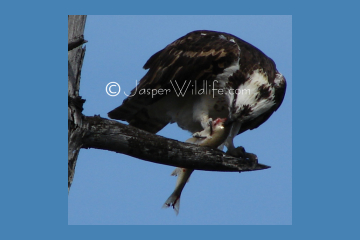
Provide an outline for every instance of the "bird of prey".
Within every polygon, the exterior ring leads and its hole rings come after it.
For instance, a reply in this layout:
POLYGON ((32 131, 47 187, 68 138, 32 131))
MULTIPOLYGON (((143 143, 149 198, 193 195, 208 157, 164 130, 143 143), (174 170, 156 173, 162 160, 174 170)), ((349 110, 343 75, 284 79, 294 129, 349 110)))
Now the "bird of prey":
POLYGON ((131 125, 152 133, 157 133, 169 123, 177 123, 179 127, 194 134, 205 129, 213 118, 228 118, 232 123, 232 128, 224 144, 232 155, 237 156, 241 154, 233 144, 233 138, 242 132, 256 128, 266 121, 281 105, 286 91, 286 80, 276 67, 274 61, 253 45, 233 35, 227 33, 204 30, 197 30, 189 33, 168 45, 163 49, 151 56, 144 66, 148 71, 136 87, 121 105, 108 113, 109 118, 126 121, 131 125))
MULTIPOLYGON (((274 61, 253 45, 229 33, 204 30, 197 30, 189 33, 171 43, 150 57, 143 67, 149 70, 121 105, 108 113, 109 118, 126 121, 131 125, 152 133, 157 133, 169 123, 177 123, 179 127, 192 133, 195 138, 199 138, 209 126, 213 125, 213 119, 227 118, 227 125, 231 127, 218 148, 227 147, 227 153, 237 157, 244 156, 244 149, 234 147, 233 140, 235 136, 244 132, 258 127, 268 119, 278 109, 282 102, 286 91, 286 81, 284 77, 277 69, 274 61)), ((193 172, 189 170, 183 173, 183 180, 193 172)), ((176 206, 176 202, 171 201, 164 203, 171 205, 176 206)), ((185 184, 182 180, 181 185, 185 184)))
MULTIPOLYGON (((226 119, 219 118, 213 121, 212 121, 210 125, 194 137, 188 139, 186 142, 196 144, 200 146, 204 146, 214 148, 216 148, 222 144, 227 138, 230 131, 231 125, 225 123, 226 119)), ((172 206, 177 215, 179 213, 180 203, 180 199, 181 193, 183 189, 194 169, 178 168, 173 171, 172 176, 178 176, 176 184, 175 189, 168 199, 166 201, 163 206, 163 208, 167 208, 172 206)))

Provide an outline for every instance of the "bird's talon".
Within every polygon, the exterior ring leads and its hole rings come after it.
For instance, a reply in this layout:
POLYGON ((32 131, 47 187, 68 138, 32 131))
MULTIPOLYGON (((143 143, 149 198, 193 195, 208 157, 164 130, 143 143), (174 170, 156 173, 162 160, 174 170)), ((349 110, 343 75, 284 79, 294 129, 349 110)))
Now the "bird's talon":
POLYGON ((232 156, 240 158, 240 157, 242 158, 246 157, 245 156, 246 151, 245 151, 244 147, 240 146, 240 147, 235 148, 227 151, 227 154, 230 154, 232 156))
POLYGON ((213 119, 211 118, 209 118, 208 121, 208 126, 212 126, 213 119))
POLYGON ((245 153, 245 155, 246 159, 247 159, 252 162, 252 170, 254 170, 258 164, 258 159, 256 155, 251 153, 245 153))
POLYGON ((258 159, 256 155, 251 153, 247 153, 244 148, 245 147, 238 147, 231 150, 227 151, 227 153, 235 157, 242 158, 248 160, 252 162, 252 169, 255 169, 258 164, 258 159))
POLYGON ((206 136, 202 136, 200 132, 197 132, 192 135, 194 138, 206 138, 206 136))

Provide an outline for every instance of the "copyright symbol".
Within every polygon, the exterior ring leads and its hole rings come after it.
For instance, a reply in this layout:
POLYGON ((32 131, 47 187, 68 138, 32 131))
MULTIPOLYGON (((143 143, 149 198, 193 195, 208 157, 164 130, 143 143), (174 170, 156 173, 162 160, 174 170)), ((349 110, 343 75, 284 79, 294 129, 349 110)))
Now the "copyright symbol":
POLYGON ((113 97, 118 95, 119 94, 121 89, 119 84, 116 82, 111 82, 107 84, 105 89, 107 94, 108 94, 108 95, 113 97))

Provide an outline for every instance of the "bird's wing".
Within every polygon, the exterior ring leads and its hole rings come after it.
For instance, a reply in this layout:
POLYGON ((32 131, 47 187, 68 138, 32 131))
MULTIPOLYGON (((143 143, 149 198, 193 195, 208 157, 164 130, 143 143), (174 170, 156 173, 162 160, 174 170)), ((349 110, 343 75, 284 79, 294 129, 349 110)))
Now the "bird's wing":
POLYGON ((144 68, 149 70, 139 83, 136 89, 133 90, 131 96, 125 99, 122 105, 107 113, 110 118, 127 121, 132 125, 144 130, 155 133, 163 128, 169 121, 165 112, 160 112, 156 113, 156 118, 150 116, 148 112, 147 107, 162 99, 167 97, 167 95, 156 95, 155 97, 145 94, 139 94, 141 89, 172 89, 171 80, 176 82, 179 86, 183 85, 184 81, 194 81, 205 80, 212 81, 235 61, 239 61, 240 49, 238 45, 234 40, 236 37, 229 34, 217 32, 201 30, 192 32, 180 38, 153 55, 145 64, 144 68))

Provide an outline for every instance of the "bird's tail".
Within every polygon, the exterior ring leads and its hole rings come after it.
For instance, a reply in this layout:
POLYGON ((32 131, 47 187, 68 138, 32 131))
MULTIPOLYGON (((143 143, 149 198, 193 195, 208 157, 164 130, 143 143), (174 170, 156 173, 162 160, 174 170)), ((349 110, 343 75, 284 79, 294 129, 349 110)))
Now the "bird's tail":
POLYGON ((175 189, 168 199, 166 201, 162 207, 163 208, 173 207, 174 210, 177 216, 178 212, 179 214, 180 203, 180 199, 181 193, 190 176, 194 169, 177 168, 170 174, 173 176, 178 176, 178 177, 175 189))

